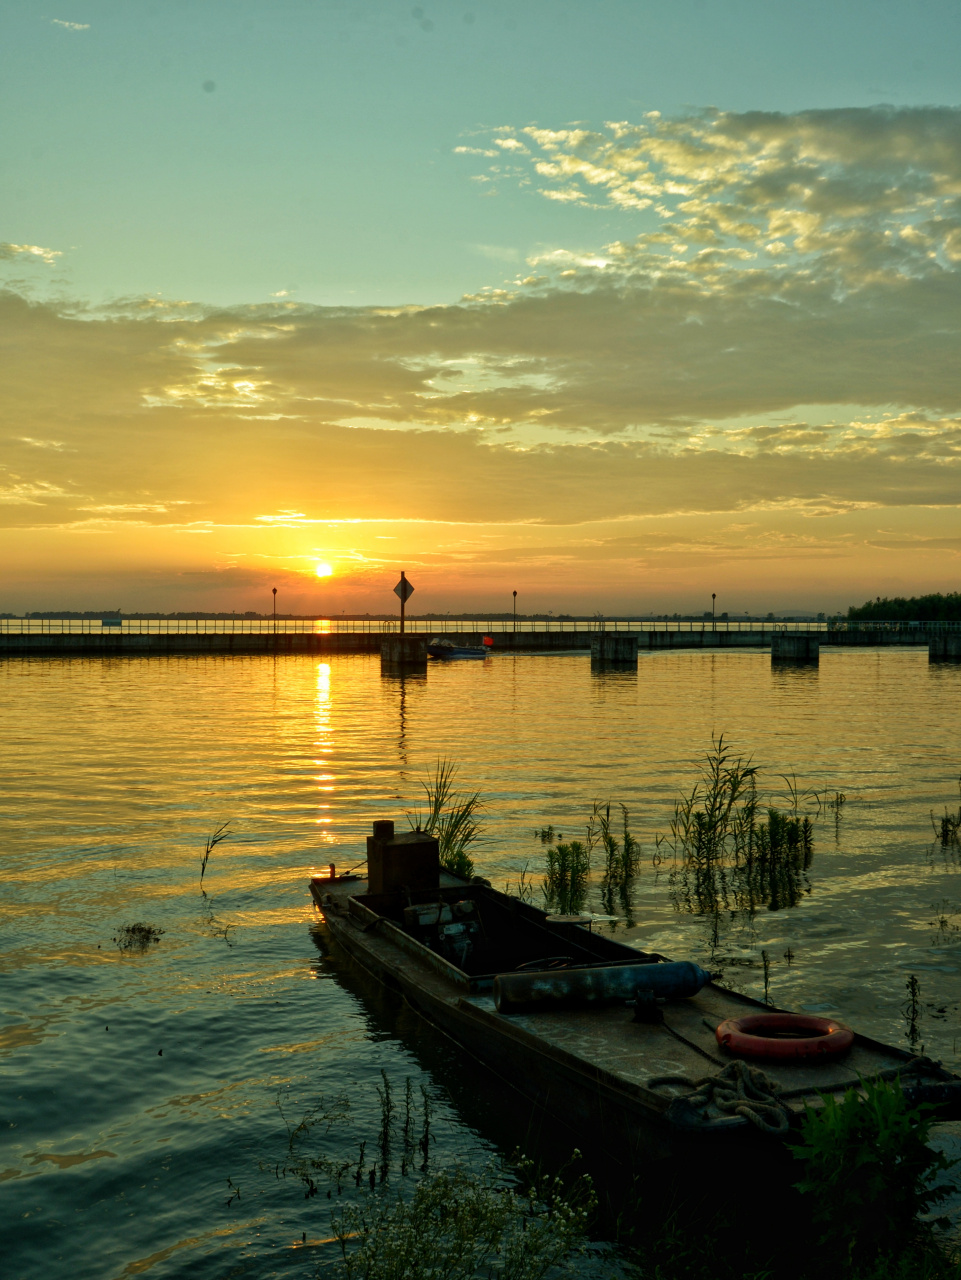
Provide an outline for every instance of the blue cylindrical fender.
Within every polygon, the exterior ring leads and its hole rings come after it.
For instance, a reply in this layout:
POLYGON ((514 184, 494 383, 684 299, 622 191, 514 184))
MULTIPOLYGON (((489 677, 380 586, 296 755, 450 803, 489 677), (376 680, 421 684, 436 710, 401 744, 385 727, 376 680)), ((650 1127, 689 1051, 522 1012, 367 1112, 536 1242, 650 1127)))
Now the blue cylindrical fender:
POLYGON ((603 968, 514 972, 495 976, 493 994, 497 1011, 507 1014, 635 1000, 639 992, 650 993, 655 999, 678 999, 693 996, 711 979, 711 974, 691 961, 612 966, 603 968))

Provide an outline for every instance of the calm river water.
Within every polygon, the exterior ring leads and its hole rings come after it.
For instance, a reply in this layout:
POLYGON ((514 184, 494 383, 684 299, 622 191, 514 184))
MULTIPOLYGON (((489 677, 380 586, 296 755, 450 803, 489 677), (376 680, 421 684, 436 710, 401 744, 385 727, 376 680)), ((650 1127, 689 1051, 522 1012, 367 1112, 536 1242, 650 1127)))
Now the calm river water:
POLYGON ((925 1051, 961 1068, 961 875, 954 851, 935 845, 929 813, 958 808, 960 666, 929 666, 925 651, 823 651, 819 670, 772 670, 767 653, 644 654, 635 674, 592 675, 587 655, 499 655, 481 663, 438 664, 422 679, 382 679, 378 659, 364 656, 5 661, 0 667, 3 721, 0 1000, 0 1207, 5 1276, 89 1278, 309 1274, 325 1258, 336 1185, 315 1169, 316 1195, 306 1195, 295 1157, 305 1151, 336 1164, 377 1139, 383 1071, 401 1111, 409 1079, 421 1133, 423 1088, 433 1105, 431 1160, 499 1158, 515 1141, 494 1088, 441 1039, 325 950, 306 888, 311 868, 359 861, 371 819, 415 808, 424 774, 443 755, 459 762, 461 781, 485 797, 485 836, 474 861, 496 883, 541 875, 545 849, 533 832, 550 823, 568 838, 580 835, 595 797, 627 803, 644 852, 632 940, 680 959, 711 957, 711 923, 673 909, 664 865, 652 867, 655 841, 717 732, 762 766, 761 789, 785 804, 787 774, 803 789, 847 796, 839 817, 827 810, 817 819, 810 891, 794 909, 722 919, 710 962, 744 991, 763 993, 762 951, 768 952, 770 996, 779 1006, 837 1013, 875 1037, 906 1044, 905 985, 911 973, 920 980, 925 1051), (119 949, 120 929, 141 920, 165 932, 144 954, 119 949), (200 863, 205 837, 227 819, 231 836, 212 851, 201 894, 200 863), (308 1146, 288 1133, 312 1113, 308 1146))

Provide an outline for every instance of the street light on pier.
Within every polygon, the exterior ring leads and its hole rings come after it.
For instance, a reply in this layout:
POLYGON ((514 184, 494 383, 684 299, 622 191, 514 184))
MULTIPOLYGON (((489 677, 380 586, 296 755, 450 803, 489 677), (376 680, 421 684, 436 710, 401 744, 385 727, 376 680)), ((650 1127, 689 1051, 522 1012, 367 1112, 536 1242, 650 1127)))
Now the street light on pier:
POLYGON ((273 600, 273 631, 276 635, 276 605, 277 587, 272 588, 273 600))
POLYGON ((517 592, 515 589, 513 592, 513 630, 516 634, 516 606, 517 592))
POLYGON ((716 599, 716 593, 712 593, 712 631, 716 631, 715 603, 716 599))

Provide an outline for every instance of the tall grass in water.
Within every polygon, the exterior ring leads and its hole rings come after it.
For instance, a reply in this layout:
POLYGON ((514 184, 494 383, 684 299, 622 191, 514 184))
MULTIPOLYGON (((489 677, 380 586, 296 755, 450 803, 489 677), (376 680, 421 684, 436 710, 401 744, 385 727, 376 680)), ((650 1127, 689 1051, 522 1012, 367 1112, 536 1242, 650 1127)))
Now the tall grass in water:
POLYGON ((639 871, 641 851, 640 844, 631 832, 629 811, 623 803, 619 805, 621 822, 619 832, 616 820, 612 822, 610 801, 604 804, 595 801, 588 827, 588 848, 600 845, 604 855, 604 871, 601 883, 601 895, 604 911, 614 915, 619 907, 632 923, 632 893, 634 881, 639 871))
POLYGON ((205 840, 205 847, 201 863, 200 883, 202 889, 204 876, 208 865, 210 855, 216 846, 228 837, 230 820, 226 820, 205 840))
POLYGON ((736 755, 721 736, 712 740, 712 748, 704 760, 702 775, 688 796, 676 801, 668 843, 674 854, 674 866, 671 873, 671 892, 676 907, 697 914, 716 914, 725 909, 754 909, 761 904, 775 909, 796 905, 806 887, 805 875, 813 858, 813 829, 809 819, 798 814, 801 796, 793 779, 786 779, 791 793, 791 814, 785 814, 770 806, 763 821, 759 818, 758 767, 736 755))
POLYGON ((547 849, 547 866, 543 886, 545 902, 548 908, 561 914, 573 914, 582 910, 586 897, 591 867, 591 857, 589 848, 578 840, 565 844, 558 844, 547 849))
POLYGON ((448 759, 437 759, 433 773, 420 783, 426 795, 427 813, 417 812, 407 817, 411 827, 437 837, 441 864, 446 870, 469 879, 474 874, 474 864, 467 852, 468 847, 479 838, 480 830, 479 812, 481 805, 479 792, 458 795, 453 788, 458 766, 448 759))
MULTIPOLYGON (((946 807, 944 814, 938 820, 931 812, 931 819, 935 834, 944 848, 960 845, 961 841, 961 805, 956 814, 952 814, 946 807)), ((959 790, 961 790, 961 778, 959 778, 959 790)))

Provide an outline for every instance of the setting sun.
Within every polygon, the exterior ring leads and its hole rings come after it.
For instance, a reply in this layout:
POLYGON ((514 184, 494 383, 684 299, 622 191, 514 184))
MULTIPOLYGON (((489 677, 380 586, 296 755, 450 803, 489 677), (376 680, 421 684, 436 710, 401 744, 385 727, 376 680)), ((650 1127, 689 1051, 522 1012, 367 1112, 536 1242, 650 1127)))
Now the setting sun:
POLYGON ((324 577, 331 576, 333 572, 332 566, 328 563, 324 562, 318 562, 315 570, 317 577, 324 577))

